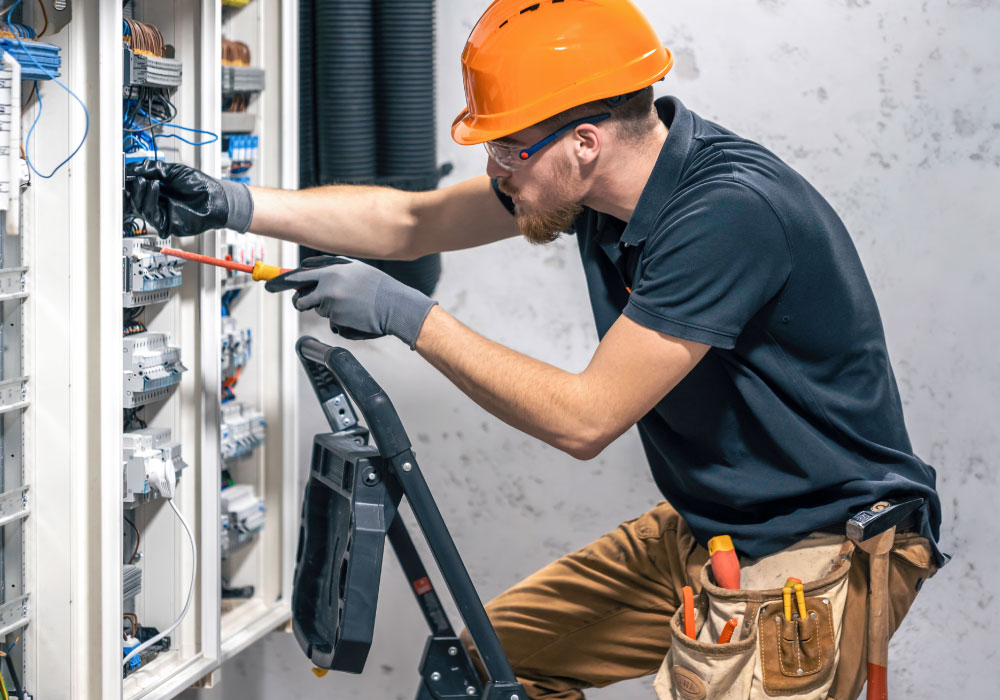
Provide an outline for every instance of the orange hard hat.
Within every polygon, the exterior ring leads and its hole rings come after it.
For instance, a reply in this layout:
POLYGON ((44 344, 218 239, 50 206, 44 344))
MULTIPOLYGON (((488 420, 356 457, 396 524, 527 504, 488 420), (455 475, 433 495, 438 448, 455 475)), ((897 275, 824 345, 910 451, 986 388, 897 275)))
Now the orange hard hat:
POLYGON ((563 111, 579 105, 640 90, 663 78, 673 64, 672 54, 662 44, 646 17, 628 0, 496 0, 487 9, 470 34, 461 58, 467 106, 452 123, 452 138, 462 146, 498 139, 533 125, 563 111))

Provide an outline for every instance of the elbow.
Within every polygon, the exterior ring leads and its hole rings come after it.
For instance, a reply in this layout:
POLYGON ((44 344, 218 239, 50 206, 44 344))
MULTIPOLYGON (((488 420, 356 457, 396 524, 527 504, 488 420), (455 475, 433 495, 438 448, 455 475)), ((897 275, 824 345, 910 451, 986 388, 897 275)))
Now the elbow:
POLYGON ((598 432, 588 433, 581 431, 570 435, 563 436, 554 446, 578 460, 586 461, 596 458, 612 441, 598 432))
POLYGON ((588 461, 597 457, 603 450, 606 445, 598 444, 583 444, 576 446, 570 446, 562 449, 568 454, 580 461, 588 461))

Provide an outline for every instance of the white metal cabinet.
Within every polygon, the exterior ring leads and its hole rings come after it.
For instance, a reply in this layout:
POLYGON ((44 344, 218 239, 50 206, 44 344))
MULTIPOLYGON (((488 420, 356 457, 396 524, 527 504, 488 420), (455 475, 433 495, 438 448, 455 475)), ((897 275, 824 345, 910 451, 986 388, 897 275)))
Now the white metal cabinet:
MULTIPOLYGON (((254 358, 247 368, 245 396, 263 411, 268 423, 267 442, 244 467, 267 506, 267 524, 247 549, 240 575, 255 587, 255 596, 237 605, 222 600, 220 588, 220 363, 222 274, 215 269, 187 263, 182 284, 167 301, 139 315, 149 332, 166 332, 188 369, 170 397, 142 409, 148 426, 170 428, 186 463, 173 500, 194 531, 198 549, 194 603, 171 637, 171 648, 122 680, 122 612, 132 608, 142 624, 165 628, 183 607, 191 570, 191 556, 185 533, 162 499, 130 509, 141 535, 142 594, 126 607, 122 599, 122 565, 134 540, 123 518, 122 201, 122 2, 72 2, 61 12, 46 1, 53 33, 42 38, 62 48, 62 80, 86 103, 90 118, 88 140, 74 159, 51 179, 34 178, 23 198, 23 231, 30 263, 31 299, 25 302, 25 366, 31 368, 32 382, 24 442, 25 483, 32 483, 32 512, 25 522, 25 591, 31 595, 31 621, 23 632, 25 687, 37 698, 169 698, 212 674, 218 665, 288 619, 299 498, 296 475, 299 466, 294 430, 297 313, 286 301, 254 286, 239 302, 241 318, 254 332, 254 358)), ((296 3, 253 0, 247 7, 226 14, 225 24, 255 48, 254 64, 265 68, 268 86, 255 103, 262 147, 254 184, 296 187, 296 3)), ((183 82, 174 95, 178 124, 221 133, 221 34, 225 20, 219 0, 134 0, 136 18, 159 27, 183 64, 183 82)), ((44 171, 70 152, 85 130, 82 110, 55 83, 39 83, 44 107, 28 153, 44 171)), ((169 156, 217 175, 221 170, 218 144, 198 148, 177 143, 169 156)), ((218 254, 224 232, 173 243, 208 254, 218 254)), ((294 265, 295 247, 268 241, 264 253, 269 262, 294 265)), ((28 4, 23 21, 39 28, 37 5, 28 4)), ((25 129, 35 117, 37 102, 21 117, 25 129)))

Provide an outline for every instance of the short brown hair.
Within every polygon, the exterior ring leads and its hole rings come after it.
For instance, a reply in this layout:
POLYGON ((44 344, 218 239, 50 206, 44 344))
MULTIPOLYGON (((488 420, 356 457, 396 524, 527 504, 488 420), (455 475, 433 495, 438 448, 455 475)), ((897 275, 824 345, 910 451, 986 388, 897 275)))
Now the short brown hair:
POLYGON ((610 113, 611 117, 604 122, 614 127, 621 138, 628 140, 636 140, 646 135, 654 126, 657 118, 653 103, 654 98, 652 85, 634 93, 604 100, 598 100, 574 107, 546 119, 537 125, 552 131, 576 120, 597 114, 610 113))

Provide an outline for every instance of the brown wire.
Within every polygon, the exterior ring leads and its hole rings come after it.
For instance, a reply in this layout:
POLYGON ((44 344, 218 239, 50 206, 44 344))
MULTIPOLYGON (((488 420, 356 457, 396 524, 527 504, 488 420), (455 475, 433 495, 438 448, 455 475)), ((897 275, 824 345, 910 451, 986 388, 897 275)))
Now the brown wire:
POLYGON ((136 537, 134 549, 132 554, 127 563, 132 564, 136 557, 139 549, 140 541, 140 534, 137 528, 133 522, 127 517, 123 516, 124 520, 131 526, 135 533, 136 537))
POLYGON ((251 53, 248 45, 241 41, 232 41, 222 37, 222 60, 225 65, 234 65, 249 66, 251 62, 251 53))
POLYGON ((41 31, 38 33, 36 38, 39 38, 44 35, 47 30, 49 25, 49 21, 45 5, 43 0, 37 0, 44 18, 44 25, 41 31))
POLYGON ((123 18, 130 30, 130 37, 129 42, 133 51, 158 57, 163 57, 165 45, 162 33, 154 25, 146 24, 130 18, 123 18))
POLYGON ((131 636, 136 637, 138 630, 138 619, 136 614, 128 612, 123 612, 123 619, 129 620, 131 625, 131 636))

